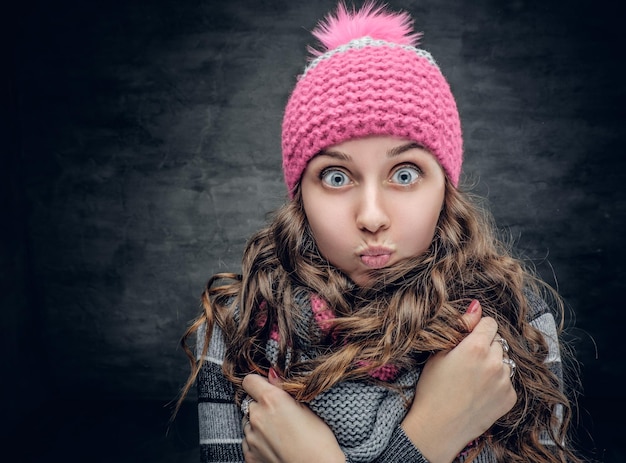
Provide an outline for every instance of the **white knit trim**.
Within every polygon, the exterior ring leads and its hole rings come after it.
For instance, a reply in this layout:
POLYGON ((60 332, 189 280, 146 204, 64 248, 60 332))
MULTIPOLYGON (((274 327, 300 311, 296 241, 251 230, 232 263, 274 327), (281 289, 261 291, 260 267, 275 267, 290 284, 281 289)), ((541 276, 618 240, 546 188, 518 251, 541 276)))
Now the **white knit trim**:
POLYGON ((370 46, 385 47, 395 48, 399 47, 415 53, 426 60, 438 69, 440 68, 430 53, 422 49, 420 49, 410 45, 404 45, 373 38, 368 36, 366 36, 361 38, 353 40, 345 44, 328 51, 322 55, 314 59, 305 69, 300 78, 304 77, 306 73, 313 69, 321 62, 328 59, 337 54, 346 52, 347 50, 360 49, 370 46))
POLYGON ((200 441, 199 441, 201 445, 224 444, 241 444, 243 440, 244 439, 200 439, 200 441))
MULTIPOLYGON (((223 365, 223 359, 225 355, 226 347, 224 336, 220 327, 216 324, 215 324, 212 331, 210 343, 209 344, 207 353, 203 359, 219 365, 223 365)), ((202 356, 202 347, 204 343, 206 334, 206 324, 202 324, 197 331, 197 335, 196 344, 197 348, 196 353, 196 359, 199 360, 202 356)))
POLYGON ((539 443, 545 446, 554 446, 555 442, 550 438, 548 436, 547 432, 541 432, 540 434, 539 443))

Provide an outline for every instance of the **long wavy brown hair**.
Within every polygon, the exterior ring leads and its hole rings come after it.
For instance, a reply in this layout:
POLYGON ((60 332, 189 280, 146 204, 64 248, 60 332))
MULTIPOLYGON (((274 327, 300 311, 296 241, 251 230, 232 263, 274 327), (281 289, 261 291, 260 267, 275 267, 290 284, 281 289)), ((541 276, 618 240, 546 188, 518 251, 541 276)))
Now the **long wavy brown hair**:
POLYGON ((473 298, 480 301, 484 315, 493 317, 498 323, 499 333, 509 344, 517 366, 513 382, 519 398, 514 408, 494 424, 466 461, 471 461, 485 444, 491 445, 499 462, 581 462, 568 443, 568 432, 573 410, 561 380, 544 364, 549 350, 542 333, 529 324, 528 291, 539 295, 550 304, 562 326, 563 304, 557 293, 520 259, 513 257, 510 244, 498 238, 491 216, 472 196, 447 183, 444 203, 433 242, 425 254, 385 269, 372 271, 372 285, 358 287, 319 253, 305 217, 300 191, 296 189, 294 197, 275 213, 267 226, 250 238, 244 253, 241 274, 220 273, 210 279, 202 295, 203 311, 180 340, 191 363, 191 373, 182 391, 178 407, 195 382, 207 350, 212 327, 217 323, 225 334, 228 347, 222 370, 235 387, 237 402, 244 396, 241 384, 245 375, 254 372, 266 375, 269 367, 264 348, 270 326, 278 326, 281 354, 298 347, 295 332, 301 324, 302 314, 293 300, 303 291, 320 295, 336 313, 328 347, 316 359, 294 363, 280 373, 285 380, 284 388, 298 400, 306 402, 341 381, 350 380, 372 381, 371 370, 389 362, 402 368, 419 368, 431 353, 453 349, 468 333, 461 316, 473 298), (195 347, 200 355, 195 356, 189 341, 203 325, 208 335, 195 347), (547 432, 555 446, 546 446, 540 442, 547 432), (261 303, 268 323, 257 322, 261 303))

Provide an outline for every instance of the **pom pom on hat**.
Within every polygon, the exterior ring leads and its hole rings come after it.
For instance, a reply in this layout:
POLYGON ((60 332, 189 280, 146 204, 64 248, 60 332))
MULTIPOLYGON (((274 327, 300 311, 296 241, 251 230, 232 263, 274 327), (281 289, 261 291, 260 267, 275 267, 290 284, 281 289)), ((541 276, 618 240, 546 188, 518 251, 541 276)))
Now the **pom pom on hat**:
POLYGON ((378 6, 373 2, 367 2, 360 11, 349 12, 343 3, 338 4, 336 15, 328 14, 311 33, 326 49, 320 52, 309 46, 310 53, 315 56, 320 56, 325 52, 346 44, 355 39, 369 37, 402 45, 417 46, 421 34, 413 32, 413 19, 406 13, 389 13, 382 5, 378 6))
POLYGON ((407 13, 394 13, 369 1, 360 11, 349 11, 342 2, 334 13, 325 17, 312 32, 321 43, 324 50, 308 49, 314 57, 299 78, 286 106, 282 129, 283 173, 291 196, 309 160, 323 149, 350 139, 374 135, 388 135, 409 139, 419 144, 435 156, 454 185, 458 184, 462 161, 462 139, 458 110, 449 86, 431 55, 427 51, 415 47, 421 34, 413 32, 413 21, 407 13))

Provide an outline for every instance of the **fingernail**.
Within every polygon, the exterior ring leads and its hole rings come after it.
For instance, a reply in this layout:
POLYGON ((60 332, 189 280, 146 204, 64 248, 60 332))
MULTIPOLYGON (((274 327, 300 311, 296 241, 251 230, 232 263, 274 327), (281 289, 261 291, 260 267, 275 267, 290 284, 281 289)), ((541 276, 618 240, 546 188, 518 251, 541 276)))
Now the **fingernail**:
POLYGON ((478 300, 474 299, 470 304, 466 311, 466 313, 470 314, 473 313, 477 312, 478 308, 479 308, 480 304, 478 300))
POLYGON ((274 370, 271 366, 268 372, 268 376, 272 379, 278 379, 278 375, 275 370, 274 370))

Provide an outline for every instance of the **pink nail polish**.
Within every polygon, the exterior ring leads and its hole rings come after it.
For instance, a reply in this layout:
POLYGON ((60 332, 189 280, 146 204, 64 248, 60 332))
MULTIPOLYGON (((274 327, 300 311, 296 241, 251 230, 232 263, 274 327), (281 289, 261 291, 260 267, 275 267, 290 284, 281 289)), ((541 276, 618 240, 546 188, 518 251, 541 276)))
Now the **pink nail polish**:
POLYGON ((278 375, 275 370, 271 367, 268 372, 268 376, 272 379, 278 379, 278 375))
POLYGON ((475 313, 478 309, 480 305, 479 301, 475 299, 473 299, 466 311, 467 314, 475 313))

